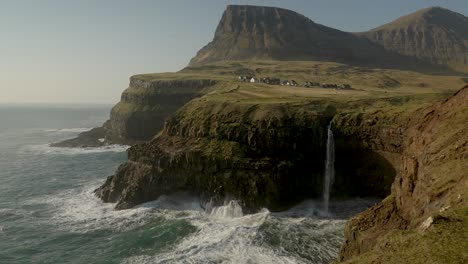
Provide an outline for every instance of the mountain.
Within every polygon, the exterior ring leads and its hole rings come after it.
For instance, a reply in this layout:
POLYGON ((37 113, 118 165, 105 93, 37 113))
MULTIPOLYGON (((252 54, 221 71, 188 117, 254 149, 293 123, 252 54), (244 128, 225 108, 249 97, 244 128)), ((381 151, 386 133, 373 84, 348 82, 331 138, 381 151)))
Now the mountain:
POLYGON ((468 18, 458 13, 439 7, 430 7, 432 8, 423 9, 416 12, 399 18, 392 22, 363 33, 359 33, 356 35, 365 37, 376 43, 382 45, 385 49, 397 52, 403 55, 415 57, 421 60, 436 64, 446 64, 455 67, 468 67, 468 18))
POLYGON ((379 45, 365 38, 318 24, 306 17, 290 10, 272 7, 241 5, 229 5, 225 11, 215 33, 214 39, 199 51, 191 61, 190 66, 201 65, 217 61, 234 60, 249 60, 253 59, 272 60, 316 60, 333 61, 354 64, 378 66, 391 65, 408 65, 408 60, 396 53, 387 51, 379 45))

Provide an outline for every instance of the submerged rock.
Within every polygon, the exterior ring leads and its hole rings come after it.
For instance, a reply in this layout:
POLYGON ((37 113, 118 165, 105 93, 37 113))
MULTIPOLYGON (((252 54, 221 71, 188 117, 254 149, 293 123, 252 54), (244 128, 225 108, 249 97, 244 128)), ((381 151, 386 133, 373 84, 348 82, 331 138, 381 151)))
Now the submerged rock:
POLYGON ((103 127, 99 127, 80 133, 78 137, 51 144, 50 146, 55 147, 81 148, 90 147, 99 147, 104 145, 104 140, 106 133, 106 129, 103 127))

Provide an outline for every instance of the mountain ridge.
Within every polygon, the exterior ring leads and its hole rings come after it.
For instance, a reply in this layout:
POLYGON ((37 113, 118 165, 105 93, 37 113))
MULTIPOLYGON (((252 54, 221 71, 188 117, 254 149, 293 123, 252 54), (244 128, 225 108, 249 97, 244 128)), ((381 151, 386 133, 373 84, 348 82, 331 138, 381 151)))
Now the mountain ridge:
POLYGON ((226 60, 242 60, 259 59, 282 60, 317 60, 342 62, 353 64, 382 66, 395 65, 408 65, 408 61, 398 54, 384 49, 379 45, 365 38, 316 23, 302 14, 282 8, 258 6, 229 5, 224 12, 215 32, 213 40, 200 50, 194 58, 190 61, 189 66, 199 65, 226 60))
POLYGON ((439 7, 430 7, 402 17, 396 20, 366 32, 350 33, 322 25, 299 13, 287 9, 274 7, 247 5, 228 5, 216 29, 213 40, 203 47, 190 62, 188 66, 197 66, 220 61, 259 60, 265 60, 331 61, 362 66, 420 70, 430 69, 437 71, 447 70, 446 65, 451 65, 453 70, 458 70, 457 66, 468 66, 468 18, 455 12, 439 7), (422 33, 411 34, 413 28, 422 33), (391 28, 396 27, 398 32, 402 31, 400 35, 391 28), (401 34, 412 36, 404 39, 401 34), (433 29, 433 25, 444 24, 433 29), (434 36, 425 36, 434 32, 434 36), (455 33, 451 32, 452 27, 455 33))
POLYGON ((365 32, 358 33, 355 35, 365 37, 374 42, 381 45, 386 49, 430 63, 435 64, 443 64, 451 66, 454 68, 468 66, 468 17, 453 11, 440 7, 429 7, 398 18, 391 22, 365 32))

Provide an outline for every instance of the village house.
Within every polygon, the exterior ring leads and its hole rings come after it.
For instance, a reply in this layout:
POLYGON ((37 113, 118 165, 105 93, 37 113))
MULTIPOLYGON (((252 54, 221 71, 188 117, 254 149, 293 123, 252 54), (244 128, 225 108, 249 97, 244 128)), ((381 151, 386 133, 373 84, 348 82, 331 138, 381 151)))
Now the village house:
POLYGON ((296 81, 292 80, 286 80, 284 81, 283 82, 282 80, 281 85, 286 86, 298 86, 298 83, 296 81))

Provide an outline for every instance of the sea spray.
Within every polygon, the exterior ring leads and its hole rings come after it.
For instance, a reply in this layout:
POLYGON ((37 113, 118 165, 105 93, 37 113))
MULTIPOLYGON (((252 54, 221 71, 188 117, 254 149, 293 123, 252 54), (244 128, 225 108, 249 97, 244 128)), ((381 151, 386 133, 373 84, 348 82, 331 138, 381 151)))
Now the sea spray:
POLYGON ((238 202, 234 200, 232 200, 228 202, 223 206, 215 207, 211 210, 210 215, 211 216, 217 218, 233 218, 242 217, 243 215, 242 208, 238 202))
POLYGON ((323 208, 326 213, 328 213, 330 196, 331 187, 333 183, 335 174, 334 164, 335 160, 335 153, 334 140, 333 133, 331 127, 333 122, 330 122, 327 128, 327 143, 326 150, 325 171, 324 175, 323 196, 323 208))

